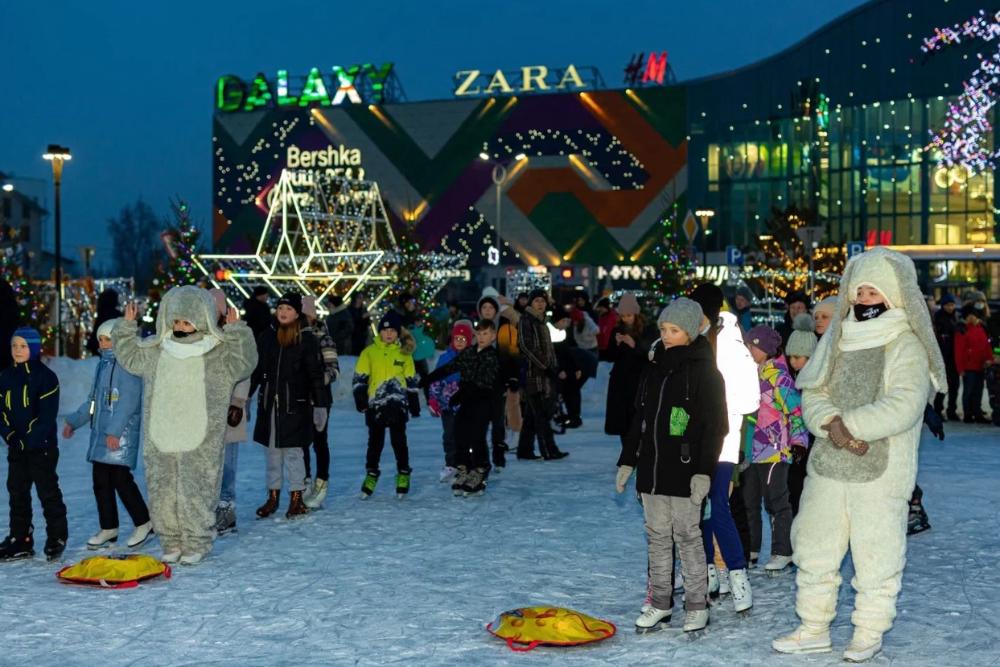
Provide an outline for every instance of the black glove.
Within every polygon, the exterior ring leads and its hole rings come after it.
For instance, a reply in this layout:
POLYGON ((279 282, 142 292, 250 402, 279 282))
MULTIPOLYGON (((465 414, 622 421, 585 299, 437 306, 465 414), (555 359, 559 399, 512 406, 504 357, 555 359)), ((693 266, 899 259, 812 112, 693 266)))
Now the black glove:
POLYGON ((234 428, 239 426, 242 422, 243 416, 243 409, 240 407, 235 405, 231 405, 228 410, 227 419, 227 423, 229 426, 234 428))
POLYGON ((357 412, 365 412, 368 408, 368 400, 367 391, 359 391, 354 392, 354 396, 357 412))
POLYGON ((449 399, 449 406, 456 407, 462 404, 464 398, 464 394, 461 388, 453 394, 449 399))
POLYGON ((928 403, 925 407, 923 420, 930 432, 940 440, 944 440, 945 435, 942 416, 928 403))
POLYGON ((808 450, 804 447, 796 446, 791 447, 791 452, 792 462, 797 465, 802 465, 806 458, 806 454, 808 450))
POLYGON ((415 418, 420 417, 420 406, 419 395, 415 392, 408 392, 408 404, 410 415, 415 418))

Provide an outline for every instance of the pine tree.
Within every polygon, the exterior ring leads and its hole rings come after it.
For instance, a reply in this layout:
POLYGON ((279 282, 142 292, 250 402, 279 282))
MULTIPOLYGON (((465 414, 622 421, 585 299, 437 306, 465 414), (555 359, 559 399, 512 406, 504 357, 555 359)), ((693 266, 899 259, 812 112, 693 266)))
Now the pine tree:
MULTIPOLYGON (((784 299, 790 292, 799 291, 808 292, 810 263, 809 249, 799 236, 796 230, 816 224, 816 213, 808 209, 801 209, 793 205, 783 210, 775 208, 766 224, 767 233, 758 238, 759 255, 753 265, 753 276, 747 281, 755 283, 759 291, 784 299)), ((843 271, 846 261, 846 255, 843 246, 819 246, 813 251, 814 289, 812 299, 819 299, 837 291, 839 282, 837 278, 843 271)))
POLYGON ((146 313, 143 318, 148 324, 155 321, 162 295, 175 286, 197 284, 203 276, 194 265, 193 258, 198 248, 201 232, 191 219, 188 204, 182 200, 171 202, 171 208, 176 222, 161 234, 167 256, 167 263, 158 265, 156 274, 153 278, 146 313))
POLYGON ((397 260, 394 273, 394 281, 389 291, 389 297, 394 305, 402 294, 410 294, 416 298, 419 308, 424 309, 428 306, 428 302, 434 295, 428 293, 429 284, 424 273, 430 268, 427 256, 422 249, 414 231, 409 223, 397 232, 397 260))
POLYGON ((659 222, 659 239, 653 254, 656 277, 647 287, 658 293, 663 304, 667 303, 684 292, 695 272, 694 262, 687 245, 681 236, 678 201, 675 201, 659 222))

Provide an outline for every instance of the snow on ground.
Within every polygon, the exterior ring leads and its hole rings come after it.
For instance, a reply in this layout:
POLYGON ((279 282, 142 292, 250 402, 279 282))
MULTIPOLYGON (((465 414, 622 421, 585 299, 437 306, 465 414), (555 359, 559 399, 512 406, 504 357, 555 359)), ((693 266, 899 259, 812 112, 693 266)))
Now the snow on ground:
MULTIPOLYGON (((264 449, 251 443, 242 447, 239 471, 239 534, 220 538, 211 557, 197 568, 176 567, 173 579, 149 582, 129 591, 98 590, 59 584, 39 548, 35 561, 0 565, 0 664, 287 665, 631 665, 682 664, 689 665, 840 664, 840 653, 791 658, 771 653, 770 639, 794 626, 793 576, 753 575, 755 606, 749 618, 736 618, 728 600, 713 608, 710 629, 695 641, 673 632, 636 636, 632 627, 645 591, 645 545, 640 508, 632 493, 615 495, 613 485, 618 444, 601 432, 606 368, 600 382, 588 385, 584 428, 558 439, 571 456, 559 462, 511 462, 505 471, 493 476, 486 497, 456 500, 437 478, 442 461, 439 423, 425 414, 409 430, 414 477, 410 499, 393 498, 391 449, 385 448, 382 484, 370 502, 358 501, 367 431, 349 399, 338 402, 331 415, 332 489, 324 510, 301 520, 256 520, 254 510, 264 499, 264 449), (501 611, 534 604, 563 605, 613 621, 620 630, 615 638, 592 646, 514 654, 482 628, 501 611)), ((933 530, 911 539, 898 620, 876 665, 1000 665, 1000 586, 994 573, 1000 548, 997 482, 1000 472, 1000 429, 949 424, 946 443, 924 440, 920 478, 933 530)), ((72 527, 67 562, 90 555, 83 543, 97 528, 84 430, 61 446, 60 472, 72 527)), ((58 362, 55 367, 63 382, 63 413, 85 398, 94 362, 58 362)), ((840 649, 849 641, 851 599, 849 563, 832 639, 840 649)), ((36 527, 43 536, 43 520, 36 500, 36 527)), ((122 511, 123 533, 132 527, 122 511)), ((144 551, 159 554, 155 542, 144 551)))

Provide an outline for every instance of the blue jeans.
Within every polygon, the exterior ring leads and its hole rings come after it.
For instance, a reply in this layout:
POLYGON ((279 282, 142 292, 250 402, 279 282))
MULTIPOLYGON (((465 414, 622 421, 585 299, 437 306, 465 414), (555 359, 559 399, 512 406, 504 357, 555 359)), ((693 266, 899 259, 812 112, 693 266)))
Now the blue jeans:
POLYGON ((747 565, 742 544, 730 511, 729 494, 729 486, 733 475, 734 463, 719 462, 712 478, 709 496, 711 503, 710 517, 704 522, 702 532, 707 562, 712 563, 714 559, 713 535, 718 541, 723 558, 729 570, 745 569, 747 565))
POLYGON ((220 497, 220 502, 230 502, 235 503, 236 499, 236 475, 239 447, 240 443, 233 442, 225 444, 223 467, 222 481, 220 497))
POLYGON ((983 415, 982 408, 982 400, 984 384, 984 373, 981 371, 965 371, 962 376, 963 396, 963 409, 965 418, 975 417, 983 415))

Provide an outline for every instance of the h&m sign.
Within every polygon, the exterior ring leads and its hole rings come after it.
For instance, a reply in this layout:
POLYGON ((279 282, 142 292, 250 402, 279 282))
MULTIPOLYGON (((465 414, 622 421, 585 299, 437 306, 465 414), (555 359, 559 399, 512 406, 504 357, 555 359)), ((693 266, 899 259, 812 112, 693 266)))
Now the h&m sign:
POLYGON ((599 88, 604 86, 599 73, 592 67, 583 67, 583 77, 576 65, 570 64, 563 68, 552 68, 542 65, 524 66, 517 70, 503 70, 487 71, 476 69, 458 71, 454 76, 455 87, 454 92, 455 97, 467 97, 554 92, 568 92, 599 88))

